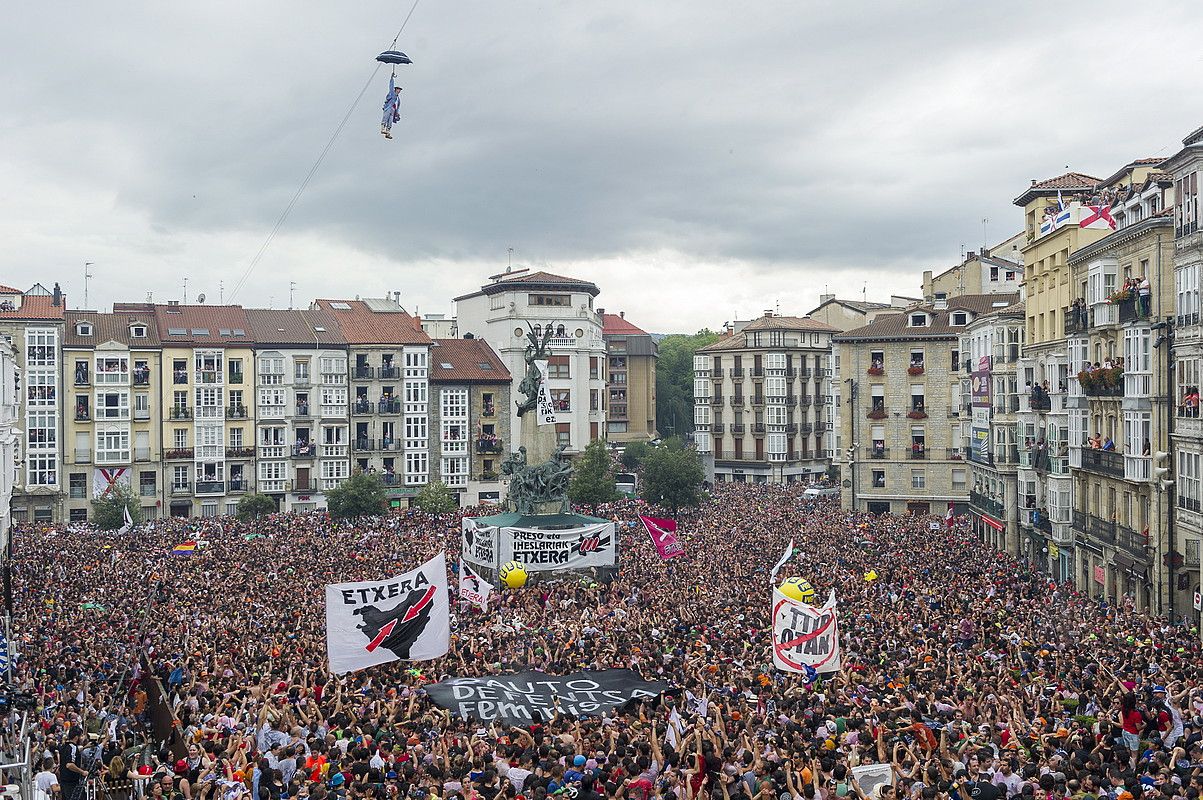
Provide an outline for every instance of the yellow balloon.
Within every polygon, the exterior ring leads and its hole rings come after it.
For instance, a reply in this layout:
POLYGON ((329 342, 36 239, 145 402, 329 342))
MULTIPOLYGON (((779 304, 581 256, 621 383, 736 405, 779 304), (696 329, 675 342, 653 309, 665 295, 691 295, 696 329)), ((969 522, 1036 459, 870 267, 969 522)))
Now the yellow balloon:
POLYGON ((791 577, 782 582, 779 588, 783 595, 795 600, 806 603, 812 603, 815 597, 815 591, 810 583, 807 579, 800 577, 791 577))
POLYGON ((521 588, 527 581, 528 575, 523 564, 516 561, 510 561, 505 563, 500 567, 499 574, 499 578, 508 588, 515 589, 521 588))

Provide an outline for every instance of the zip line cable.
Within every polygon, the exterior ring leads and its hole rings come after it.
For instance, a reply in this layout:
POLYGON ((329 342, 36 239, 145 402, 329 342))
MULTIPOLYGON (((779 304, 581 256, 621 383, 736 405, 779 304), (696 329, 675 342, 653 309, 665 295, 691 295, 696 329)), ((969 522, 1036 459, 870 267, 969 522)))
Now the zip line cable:
MULTIPOLYGON (((303 179, 300 185, 278 218, 267 236, 231 290, 228 302, 233 303, 235 297, 251 275, 305 191, 316 173, 332 149, 364 95, 370 87, 384 63, 378 63, 370 76, 352 102, 303 179)), ((415 0, 392 42, 389 49, 393 49, 421 0, 415 0)))

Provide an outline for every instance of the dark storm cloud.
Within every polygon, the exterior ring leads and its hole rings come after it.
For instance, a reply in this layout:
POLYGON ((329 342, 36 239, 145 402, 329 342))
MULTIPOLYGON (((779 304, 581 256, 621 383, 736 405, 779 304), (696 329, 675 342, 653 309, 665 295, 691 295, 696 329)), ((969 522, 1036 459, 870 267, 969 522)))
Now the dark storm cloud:
MULTIPOLYGON (((1022 224, 1010 201, 1029 181, 1071 168, 1105 175, 1133 157, 1172 153, 1174 144, 1200 122, 1196 82, 1157 79, 1152 70, 1100 67, 1147 42, 1164 54, 1197 39, 1201 25, 1190 3, 1093 4, 1090 12, 1047 4, 891 3, 453 3, 423 0, 399 45, 416 63, 402 68, 403 118, 391 143, 375 132, 388 73, 377 73, 333 149, 238 299, 280 303, 282 274, 298 281, 303 296, 402 289, 423 307, 444 309, 451 294, 478 285, 514 245, 523 258, 577 271, 597 269, 607 305, 667 313, 646 301, 637 277, 648 264, 685 280, 665 321, 683 327, 718 324, 742 292, 749 311, 776 296, 796 314, 808 309, 824 283, 914 293, 922 267, 943 268, 958 259, 960 248, 1003 239, 1022 224)), ((108 268, 96 291, 106 302, 150 289, 175 296, 182 276, 232 286, 299 184, 410 7, 403 3, 119 4, 21 8, 2 37, 4 183, 0 228, 9 243, 0 282, 28 283, 61 272, 69 289, 84 259, 108 268)))

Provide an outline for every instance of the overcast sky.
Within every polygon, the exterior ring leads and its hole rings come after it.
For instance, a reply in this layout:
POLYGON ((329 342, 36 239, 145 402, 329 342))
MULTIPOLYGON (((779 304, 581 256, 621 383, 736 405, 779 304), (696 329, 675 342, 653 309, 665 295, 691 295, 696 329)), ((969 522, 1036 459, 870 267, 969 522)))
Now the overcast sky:
MULTIPOLYGON (((421 0, 398 45, 415 63, 401 69, 403 116, 390 142, 379 136, 379 117, 389 73, 380 70, 289 219, 235 299, 244 304, 288 306, 289 281, 296 281, 296 301, 398 290, 409 311, 453 313, 452 296, 478 287, 508 260, 593 280, 603 289, 598 303, 655 332, 691 331, 779 306, 782 313, 806 313, 824 290, 871 299, 918 292, 922 269, 952 266, 966 247, 1003 240, 1023 224, 1011 201, 1031 181, 1072 169, 1104 177, 1135 157, 1168 156, 1203 119, 1203 15, 1197 2, 808 2, 421 0)), ((228 296, 392 39, 412 1, 26 3, 10 10, 0 40, 0 284, 62 283, 74 308, 82 305, 84 261, 94 261, 88 306, 107 310, 114 300, 178 299, 187 275, 189 298, 228 296)))

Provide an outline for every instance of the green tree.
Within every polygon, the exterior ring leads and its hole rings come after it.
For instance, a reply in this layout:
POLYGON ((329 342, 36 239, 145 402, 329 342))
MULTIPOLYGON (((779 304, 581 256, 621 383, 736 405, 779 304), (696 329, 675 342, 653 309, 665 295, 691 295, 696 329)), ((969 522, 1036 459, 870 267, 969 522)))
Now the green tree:
POLYGON ((415 505, 421 510, 430 514, 439 514, 451 512, 459 506, 455 495, 446 484, 439 480, 435 480, 428 483, 420 490, 415 498, 415 505))
POLYGON ((342 519, 383 514, 387 503, 384 483, 378 474, 366 474, 358 470, 339 486, 326 492, 328 513, 335 519, 342 519))
POLYGON ((656 384, 657 428, 661 435, 687 436, 693 432, 693 383, 694 379, 693 358, 696 350, 718 340, 720 335, 704 328, 694 335, 672 334, 659 341, 656 368, 656 384))
POLYGON ((622 465, 629 470, 633 470, 639 467, 643 461, 651 451, 652 447, 648 442, 636 441, 626 445, 620 458, 622 465))
POLYGON ((277 502, 269 496, 258 493, 250 493, 239 499, 236 515, 242 521, 252 520, 264 515, 275 513, 277 509, 277 502))
POLYGON ((618 500, 619 496, 612 471, 610 458, 605 441, 599 439, 591 441, 575 464, 568 491, 570 500, 575 504, 592 505, 618 500))
POLYGON ((642 479, 642 498, 648 502, 670 508, 675 512, 684 507, 698 506, 702 498, 701 488, 705 475, 701 461, 696 451, 689 448, 674 448, 665 446, 655 448, 643 462, 642 479))
POLYGON ((124 512, 127 508, 133 524, 140 524, 144 519, 138 499, 133 493, 131 487, 118 482, 103 496, 93 500, 92 521, 99 528, 103 530, 116 530, 124 525, 124 512))

